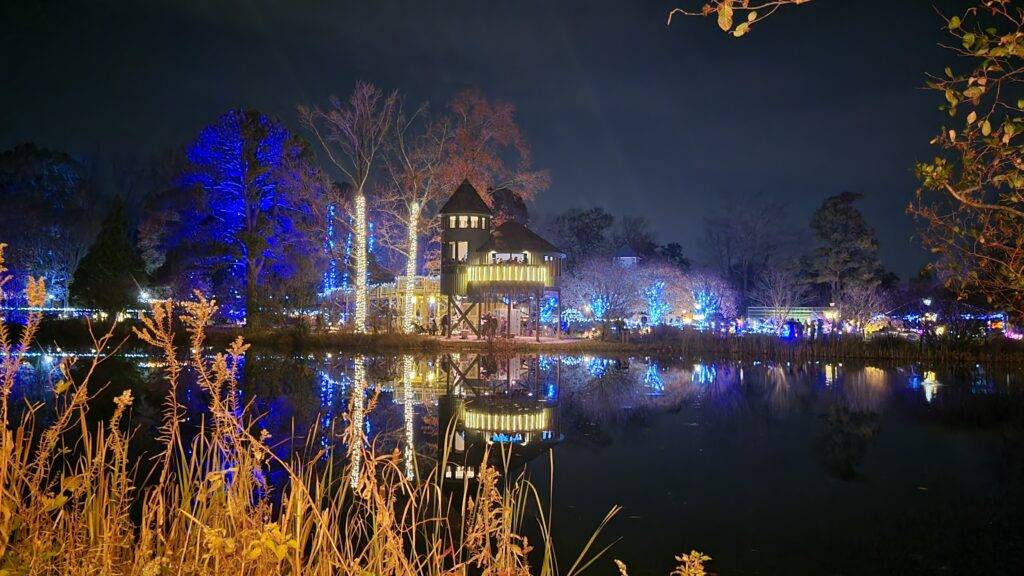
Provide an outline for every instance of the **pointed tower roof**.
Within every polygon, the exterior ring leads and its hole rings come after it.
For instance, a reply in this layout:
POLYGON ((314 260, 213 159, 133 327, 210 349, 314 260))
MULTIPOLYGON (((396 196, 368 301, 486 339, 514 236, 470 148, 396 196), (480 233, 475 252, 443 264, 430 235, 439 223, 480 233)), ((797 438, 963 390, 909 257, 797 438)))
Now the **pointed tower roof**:
POLYGON ((477 191, 467 179, 463 181, 440 210, 439 214, 475 214, 493 216, 493 213, 477 191))

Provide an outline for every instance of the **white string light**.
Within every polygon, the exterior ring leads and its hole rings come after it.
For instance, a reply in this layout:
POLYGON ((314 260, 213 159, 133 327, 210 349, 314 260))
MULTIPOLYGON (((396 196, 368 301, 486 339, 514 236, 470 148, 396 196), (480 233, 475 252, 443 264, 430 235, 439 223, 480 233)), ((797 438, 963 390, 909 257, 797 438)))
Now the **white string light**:
POLYGON ((405 438, 404 463, 405 472, 407 479, 412 480, 414 476, 414 432, 413 381, 415 377, 414 361, 412 355, 403 355, 403 409, 405 438))
POLYGON ((406 268, 406 282, 404 300, 403 331, 408 334, 413 332, 415 297, 414 293, 418 243, 419 202, 413 201, 410 206, 410 211, 408 229, 408 254, 406 268))
POLYGON ((367 259, 367 238, 366 201, 364 196, 360 194, 355 199, 356 220, 355 225, 355 245, 354 250, 356 262, 356 271, 355 286, 356 298, 354 320, 354 329, 356 333, 364 333, 368 330, 366 326, 367 312, 367 276, 368 272, 367 259))
POLYGON ((350 424, 352 428, 349 435, 350 483, 353 488, 357 487, 361 471, 362 453, 364 438, 364 425, 365 415, 364 398, 366 381, 365 358, 357 355, 354 359, 353 382, 353 388, 350 400, 352 404, 352 420, 350 424))

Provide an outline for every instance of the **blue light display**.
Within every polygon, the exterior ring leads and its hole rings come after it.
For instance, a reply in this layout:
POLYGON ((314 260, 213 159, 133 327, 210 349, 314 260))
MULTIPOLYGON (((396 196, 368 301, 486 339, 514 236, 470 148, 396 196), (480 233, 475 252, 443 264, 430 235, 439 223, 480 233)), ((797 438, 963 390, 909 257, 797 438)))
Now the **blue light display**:
POLYGON ((604 319, 610 307, 610 298, 606 295, 596 295, 591 300, 590 305, 595 319, 600 320, 604 319))
POLYGON ((669 304, 665 301, 665 291, 666 283, 661 280, 657 280, 643 290, 643 296, 647 306, 648 318, 650 325, 656 325, 662 323, 665 317, 669 312, 671 308, 669 304))
POLYGON ((221 307, 221 313, 230 319, 240 321, 246 319, 246 293, 257 293, 257 288, 279 285, 275 280, 288 280, 295 275, 297 260, 316 252, 317 248, 304 242, 297 221, 309 217, 310 209, 295 202, 282 182, 281 171, 288 162, 301 158, 302 147, 283 125, 258 112, 234 110, 223 115, 201 131, 186 153, 190 166, 182 180, 184 186, 198 189, 203 197, 193 210, 184 212, 177 244, 183 247, 190 269, 187 274, 191 289, 200 289, 216 297, 221 307))
POLYGON ((659 366, 655 361, 651 361, 648 365, 642 382, 649 388, 651 395, 659 395, 664 392, 665 386, 661 376, 659 366))

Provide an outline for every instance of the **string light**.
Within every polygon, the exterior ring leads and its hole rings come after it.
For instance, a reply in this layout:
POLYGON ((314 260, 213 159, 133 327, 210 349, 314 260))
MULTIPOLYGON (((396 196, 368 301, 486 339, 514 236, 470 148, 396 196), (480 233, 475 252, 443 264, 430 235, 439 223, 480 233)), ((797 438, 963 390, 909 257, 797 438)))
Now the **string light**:
POLYGON ((357 487, 361 470, 365 412, 364 399, 366 381, 365 358, 357 355, 354 359, 353 380, 353 389, 351 397, 352 407, 352 416, 350 442, 348 449, 351 468, 350 473, 350 483, 353 488, 357 487))
POLYGON ((415 296, 414 298, 415 279, 418 245, 418 234, 419 202, 413 201, 410 206, 410 214, 408 228, 408 254, 406 266, 406 282, 404 298, 403 332, 408 333, 413 333, 415 296))
POLYGON ((366 333, 367 305, 367 277, 368 273, 367 258, 367 235, 366 212, 366 201, 364 196, 360 194, 355 198, 356 220, 355 224, 356 230, 355 249, 356 271, 355 287, 356 297, 354 320, 354 328, 356 333, 366 333))
POLYGON ((406 478, 412 480, 414 476, 413 456, 414 450, 414 437, 413 382, 415 375, 414 361, 412 355, 403 355, 403 409, 405 438, 404 465, 406 478))

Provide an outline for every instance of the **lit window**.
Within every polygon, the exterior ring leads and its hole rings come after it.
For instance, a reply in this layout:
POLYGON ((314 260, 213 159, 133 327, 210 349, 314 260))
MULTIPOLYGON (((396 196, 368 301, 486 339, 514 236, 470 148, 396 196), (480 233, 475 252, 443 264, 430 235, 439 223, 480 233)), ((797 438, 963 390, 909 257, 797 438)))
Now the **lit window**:
POLYGON ((476 216, 471 216, 470 219, 470 227, 474 229, 478 227, 478 222, 479 218, 476 216))
POLYGON ((450 259, 455 260, 457 255, 456 252, 456 242, 449 242, 449 249, 450 259))
POLYGON ((468 242, 464 241, 457 242, 456 260, 460 261, 465 261, 468 255, 468 242))
POLYGON ((456 216, 449 216, 449 228, 453 230, 456 226, 456 216))
POLYGON ((482 217, 481 220, 481 228, 486 229, 487 227, 487 219, 484 217, 482 217))
POLYGON ((468 228, 468 218, 470 218, 466 215, 461 215, 463 216, 459 216, 459 227, 462 228, 468 228))

